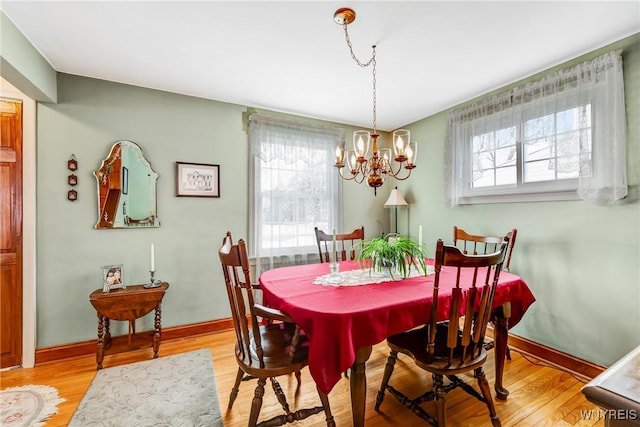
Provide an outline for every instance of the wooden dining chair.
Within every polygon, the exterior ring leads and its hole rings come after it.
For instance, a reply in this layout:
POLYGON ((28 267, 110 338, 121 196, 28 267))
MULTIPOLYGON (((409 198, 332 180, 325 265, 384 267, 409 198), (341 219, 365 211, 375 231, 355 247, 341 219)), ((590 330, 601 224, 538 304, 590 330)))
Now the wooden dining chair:
POLYGON ((458 247, 466 254, 484 254, 495 251, 500 245, 504 239, 508 239, 508 245, 503 266, 503 271, 509 271, 512 253, 515 245, 517 234, 517 229, 513 229, 503 236, 491 236, 475 235, 467 233, 464 229, 453 226, 453 238, 454 246, 458 247))
MULTIPOLYGON (((470 252, 472 254, 483 254, 494 251, 498 248, 502 241, 507 240, 508 244, 502 270, 509 272, 511 257, 515 245, 517 234, 517 229, 513 229, 508 232, 503 237, 495 236, 490 236, 474 235, 467 233, 464 229, 453 226, 453 236, 454 246, 458 247, 466 254, 470 252)), ((494 348, 494 341, 484 343, 487 350, 494 348)), ((506 349, 506 358, 511 361, 511 353, 508 346, 506 349)), ((506 313, 510 308, 510 302, 501 308, 506 313)), ((504 317, 508 318, 510 316, 506 315, 504 317)), ((494 322, 493 318, 490 322, 494 322)))
MULTIPOLYGON (((340 261, 354 260, 356 255, 355 246, 357 242, 364 240, 364 226, 354 229, 351 233, 336 234, 336 255, 340 261)), ((333 235, 324 232, 316 227, 314 229, 321 263, 332 261, 333 243, 333 235)))
MULTIPOLYGON (((255 303, 250 277, 249 263, 245 241, 241 239, 234 245, 231 233, 227 233, 218 252, 222 267, 236 335, 235 355, 238 366, 236 380, 231 392, 229 404, 229 410, 236 399, 241 381, 247 378, 257 378, 257 385, 252 402, 248 423, 249 427, 258 426, 278 426, 304 419, 310 416, 324 411, 327 427, 335 427, 335 422, 331 413, 328 397, 318 389, 322 406, 302 409, 292 413, 277 377, 296 373, 308 365, 308 346, 304 335, 289 316, 277 310, 255 303), (272 387, 285 414, 257 423, 261 407, 267 379, 270 380, 272 387), (269 319, 273 322, 260 322, 257 318, 269 319)), ((300 387, 299 375, 296 387, 300 387)))
POLYGON ((466 255, 455 246, 445 246, 442 240, 437 241, 435 256, 435 273, 432 304, 424 308, 430 310, 430 321, 426 326, 388 337, 387 342, 391 350, 385 369, 381 386, 376 397, 375 408, 378 412, 386 390, 417 415, 435 426, 442 427, 446 426, 446 394, 458 387, 486 404, 493 427, 501 425, 483 369, 487 356, 483 343, 491 313, 493 300, 508 245, 505 241, 493 253, 478 255, 466 255), (432 374, 433 388, 415 398, 410 398, 389 384, 399 352, 412 358, 416 366, 432 374), (456 375, 472 371, 478 382, 480 393, 456 375), (455 283, 441 283, 440 274, 443 268, 456 270, 455 283), (420 404, 431 400, 435 401, 436 415, 430 415, 420 404), (451 286, 451 295, 439 300, 440 288, 444 285, 451 286), (438 313, 447 312, 447 323, 438 322, 438 313))

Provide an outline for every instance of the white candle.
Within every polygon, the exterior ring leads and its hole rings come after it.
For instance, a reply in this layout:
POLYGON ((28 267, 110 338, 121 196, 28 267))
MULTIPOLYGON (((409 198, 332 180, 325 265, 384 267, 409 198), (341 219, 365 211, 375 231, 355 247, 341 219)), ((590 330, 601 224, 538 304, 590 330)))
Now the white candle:
POLYGON ((422 237, 422 225, 419 225, 418 236, 418 242, 421 247, 423 242, 422 237))
POLYGON ((336 243, 336 232, 334 228, 333 231, 333 258, 334 262, 335 262, 339 261, 337 260, 336 243))
POLYGON ((150 269, 151 271, 155 271, 154 246, 154 244, 151 244, 150 253, 150 269))

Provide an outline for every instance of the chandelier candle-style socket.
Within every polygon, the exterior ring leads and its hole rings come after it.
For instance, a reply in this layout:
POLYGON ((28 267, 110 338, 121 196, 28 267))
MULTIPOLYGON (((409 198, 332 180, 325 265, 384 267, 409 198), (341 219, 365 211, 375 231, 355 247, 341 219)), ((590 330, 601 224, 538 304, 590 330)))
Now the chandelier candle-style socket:
POLYGON ((377 194, 377 188, 383 185, 388 175, 398 180, 406 180, 416 166, 417 144, 410 139, 410 130, 400 129, 393 132, 393 157, 391 148, 379 148, 376 118, 376 46, 372 46, 372 56, 367 62, 363 63, 355 56, 349 36, 347 26, 355 20, 357 14, 350 8, 340 8, 334 14, 335 22, 343 26, 346 42, 354 61, 362 68, 372 65, 373 99, 373 133, 366 130, 358 130, 353 133, 353 150, 346 150, 344 140, 335 147, 336 167, 341 178, 361 183, 366 181, 367 185, 374 188, 374 195, 377 194), (345 166, 345 159, 350 172, 346 176, 342 170, 345 166), (406 176, 400 177, 403 166, 407 171, 406 176), (392 159, 397 163, 394 167, 392 159), (368 153, 371 144, 371 154, 368 153))

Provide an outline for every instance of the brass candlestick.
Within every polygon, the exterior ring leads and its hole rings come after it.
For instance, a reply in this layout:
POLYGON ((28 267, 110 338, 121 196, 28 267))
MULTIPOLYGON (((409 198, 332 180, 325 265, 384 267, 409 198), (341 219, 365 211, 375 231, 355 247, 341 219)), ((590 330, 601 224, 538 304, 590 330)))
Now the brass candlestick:
POLYGON ((150 270, 150 278, 149 283, 145 284, 144 287, 147 288, 155 288, 160 286, 162 281, 155 279, 155 272, 154 270, 150 270))

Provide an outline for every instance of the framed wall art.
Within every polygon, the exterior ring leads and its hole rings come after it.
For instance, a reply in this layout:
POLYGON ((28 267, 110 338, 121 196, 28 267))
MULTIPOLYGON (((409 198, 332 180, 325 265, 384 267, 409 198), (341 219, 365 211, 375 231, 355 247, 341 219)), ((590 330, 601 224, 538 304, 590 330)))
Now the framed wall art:
POLYGON ((181 197, 187 196, 194 197, 209 197, 220 198, 219 165, 198 163, 176 162, 176 196, 181 197))

